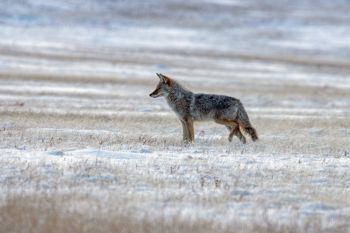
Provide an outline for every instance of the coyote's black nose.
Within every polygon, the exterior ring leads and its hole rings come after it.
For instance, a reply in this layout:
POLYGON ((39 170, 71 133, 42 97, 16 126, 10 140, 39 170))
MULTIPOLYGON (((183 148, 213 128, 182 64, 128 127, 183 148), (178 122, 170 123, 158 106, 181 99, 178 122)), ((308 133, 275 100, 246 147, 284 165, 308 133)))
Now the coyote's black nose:
POLYGON ((152 93, 148 95, 150 96, 151 97, 152 97, 152 93))

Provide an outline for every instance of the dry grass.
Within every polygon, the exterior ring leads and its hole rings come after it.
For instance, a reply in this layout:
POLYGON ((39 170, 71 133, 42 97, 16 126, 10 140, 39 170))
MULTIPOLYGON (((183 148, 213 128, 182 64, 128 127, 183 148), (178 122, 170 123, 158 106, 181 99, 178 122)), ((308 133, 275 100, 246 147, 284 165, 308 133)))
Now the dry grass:
MULTIPOLYGON (((265 215, 259 218, 265 220, 257 222, 251 221, 241 221, 233 219, 231 223, 227 225, 222 225, 214 220, 197 218, 195 214, 190 218, 186 219, 179 213, 172 216, 165 216, 162 209, 158 210, 157 217, 145 209, 140 218, 136 211, 127 207, 123 202, 107 199, 108 204, 102 203, 98 199, 84 195, 75 194, 63 195, 40 193, 35 193, 29 196, 12 196, 6 197, 4 204, 0 206, 0 232, 15 233, 21 232, 25 233, 64 232, 86 233, 93 232, 129 232, 162 233, 167 232, 171 233, 212 232, 228 232, 243 233, 248 232, 271 233, 280 232, 287 233, 310 232, 314 233, 323 232, 329 232, 330 229, 321 229, 321 220, 316 218, 311 218, 302 223, 301 225, 296 222, 285 224, 279 224, 272 221, 265 215)), ((338 233, 347 232, 347 225, 340 225, 331 229, 331 232, 338 233)))
MULTIPOLYGON (((347 232, 350 226, 346 220, 349 216, 345 207, 350 205, 349 193, 346 181, 350 174, 342 165, 347 167, 346 157, 337 155, 338 151, 328 151, 323 147, 318 155, 303 155, 304 151, 318 151, 314 148, 305 148, 305 138, 291 137, 285 136, 285 141, 274 138, 270 140, 262 138, 262 142, 245 146, 234 143, 229 147, 227 140, 199 138, 196 144, 186 148, 176 139, 179 132, 163 137, 152 137, 146 134, 129 136, 117 135, 104 135, 103 131, 96 135, 88 135, 71 132, 59 132, 31 131, 23 134, 21 139, 17 139, 16 132, 7 129, 1 133, 14 134, 6 139, 10 142, 21 140, 18 144, 27 147, 28 153, 12 152, 3 154, 0 160, 0 166, 5 175, 1 179, 3 189, 0 205, 0 232, 177 232, 296 232, 347 232), (75 158, 62 148, 81 148, 85 146, 107 150, 142 151, 146 149, 159 155, 143 159, 129 160, 119 160, 89 157, 75 158), (322 204, 341 211, 335 218, 317 210, 308 214, 303 213, 304 205, 309 202, 322 204), (65 153, 65 157, 53 156, 42 151, 60 149, 65 153), (313 185, 313 180, 327 176, 327 182, 324 186, 313 185), (231 208, 230 205, 248 207, 231 208), (324 166, 324 171, 314 170, 324 166), (246 217, 241 216, 241 211, 246 212, 246 217), (39 136, 44 141, 38 142, 39 136), (287 217, 281 214, 287 213, 287 217)), ((282 121, 269 131, 266 127, 265 133, 273 133, 277 130, 292 124, 299 130, 305 126, 305 122, 290 122, 282 121)), ((100 120, 84 120, 81 124, 96 126, 100 120)), ((308 143, 319 143, 316 147, 324 143, 319 138, 314 141, 308 139, 308 143)), ((271 123, 265 120, 256 122, 262 127, 271 123)), ((218 129, 214 125, 207 130, 213 133, 218 129)), ((345 120, 340 120, 339 126, 349 123, 345 120)), ((50 119, 57 124, 61 120, 54 118, 50 119)), ((346 149, 345 142, 338 149, 346 149)), ((63 127, 65 121, 54 127, 63 127)))

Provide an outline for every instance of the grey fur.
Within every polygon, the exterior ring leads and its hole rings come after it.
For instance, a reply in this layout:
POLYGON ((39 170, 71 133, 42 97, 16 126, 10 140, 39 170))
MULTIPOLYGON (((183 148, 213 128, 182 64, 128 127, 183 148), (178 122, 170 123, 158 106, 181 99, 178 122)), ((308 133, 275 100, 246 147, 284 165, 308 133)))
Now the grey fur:
POLYGON ((197 94, 190 91, 183 87, 177 82, 164 75, 156 73, 160 79, 155 91, 149 95, 154 98, 162 96, 166 98, 167 102, 180 120, 183 127, 183 140, 186 142, 190 142, 194 140, 193 121, 213 120, 220 124, 226 125, 230 132, 229 141, 231 141, 233 135, 236 135, 243 144, 247 141, 241 132, 240 127, 251 136, 254 141, 258 139, 255 129, 252 127, 247 114, 240 100, 229 96, 209 94, 197 94))

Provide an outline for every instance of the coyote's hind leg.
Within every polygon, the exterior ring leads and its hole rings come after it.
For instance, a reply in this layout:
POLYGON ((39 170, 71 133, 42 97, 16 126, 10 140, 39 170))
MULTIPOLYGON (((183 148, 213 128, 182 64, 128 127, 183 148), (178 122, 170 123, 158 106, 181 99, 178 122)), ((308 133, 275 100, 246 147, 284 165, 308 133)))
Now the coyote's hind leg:
POLYGON ((232 128, 229 135, 229 140, 231 143, 233 135, 237 136, 242 143, 245 144, 246 144, 246 139, 240 130, 238 124, 236 127, 232 127, 232 128))
POLYGON ((246 139, 242 133, 241 132, 238 125, 235 121, 231 120, 222 120, 216 119, 215 121, 216 123, 225 125, 228 129, 230 133, 228 139, 231 143, 233 135, 237 136, 242 143, 244 144, 246 143, 246 139))

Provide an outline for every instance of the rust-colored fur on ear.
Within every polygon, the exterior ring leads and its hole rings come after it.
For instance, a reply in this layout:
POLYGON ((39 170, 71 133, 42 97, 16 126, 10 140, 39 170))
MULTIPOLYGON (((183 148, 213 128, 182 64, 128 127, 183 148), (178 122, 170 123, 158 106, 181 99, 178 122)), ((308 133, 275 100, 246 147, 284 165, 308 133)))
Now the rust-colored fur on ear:
POLYGON ((172 84, 172 80, 169 78, 165 76, 164 77, 164 81, 167 85, 171 86, 172 84))
POLYGON ((172 80, 172 79, 162 74, 158 73, 157 72, 157 76, 162 80, 163 80, 164 83, 170 86, 171 86, 173 81, 172 80))

